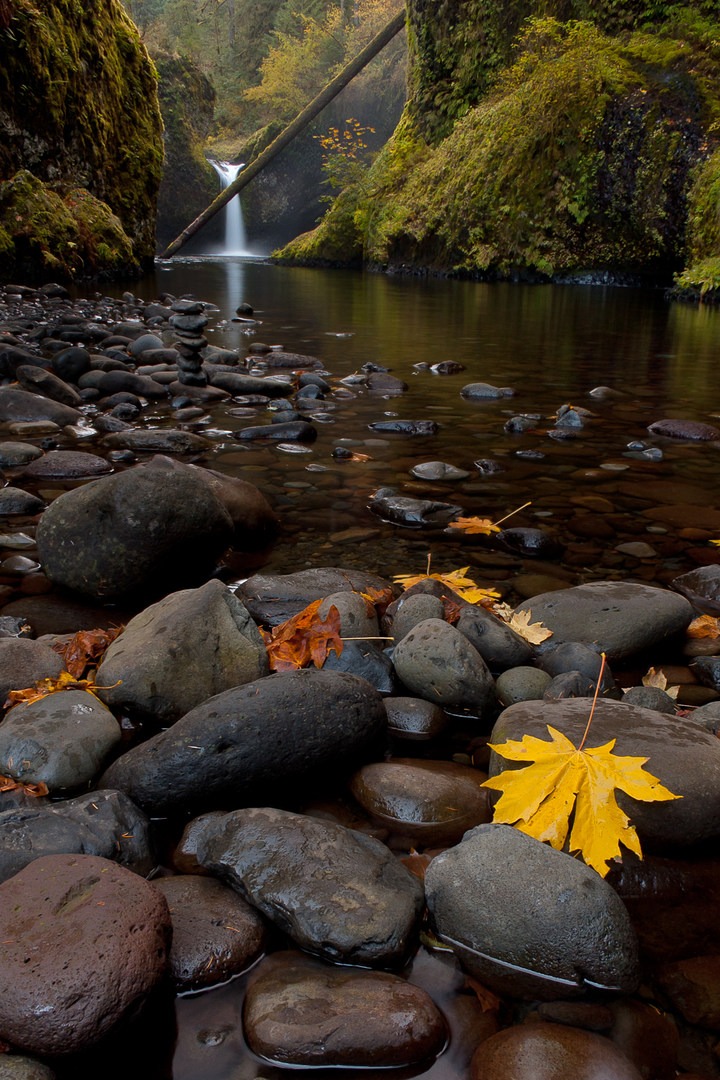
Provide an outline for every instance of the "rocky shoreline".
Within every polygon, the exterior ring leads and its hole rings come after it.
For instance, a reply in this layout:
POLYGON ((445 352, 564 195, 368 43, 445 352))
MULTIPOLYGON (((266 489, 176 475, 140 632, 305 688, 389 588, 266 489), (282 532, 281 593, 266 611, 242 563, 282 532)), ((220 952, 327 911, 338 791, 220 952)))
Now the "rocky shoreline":
MULTIPOLYGON (((533 644, 488 602, 470 602, 438 577, 426 576, 403 591, 393 580, 400 566, 372 573, 328 565, 288 574, 252 573, 253 561, 279 529, 274 509, 256 485, 205 466, 212 442, 182 425, 220 401, 254 395, 278 404, 272 424, 245 426, 241 438, 302 442, 313 437, 311 404, 328 391, 327 374, 313 358, 253 344, 250 361, 206 342, 207 306, 191 298, 70 300, 58 285, 36 290, 7 286, 0 299, 0 465, 6 480, 0 505, 20 587, 0 586, 0 687, 4 696, 62 676, 75 632, 123 627, 64 689, 10 705, 0 731, 0 931, 5 961, 0 970, 0 1078, 67 1077, 168 995, 207 991, 243 975, 247 984, 239 1030, 247 1067, 262 1075, 269 1066, 403 1068, 403 1076, 426 1074, 448 1061, 450 1074, 485 1079, 717 1077, 720 976, 718 933, 720 798, 720 631, 687 632, 699 615, 717 613, 715 566, 681 575, 670 590, 636 582, 600 581, 533 596, 518 607, 552 635, 533 644), (557 729, 578 743, 600 678, 592 746, 616 739, 616 753, 641 757, 679 799, 669 803, 619 799, 638 831, 646 859, 627 854, 604 879, 581 861, 493 820, 493 799, 481 782, 505 767, 487 745, 557 729), (316 602, 320 666, 274 671, 271 633, 316 602), (407 973, 427 954, 452 967, 451 989, 416 986, 407 973), (228 584, 216 567, 228 548, 249 568, 228 584), (144 422, 157 403, 170 406, 175 426, 144 422), (651 663, 669 676, 644 686, 637 673, 651 663), (61 479, 66 489, 46 506, 43 484, 61 479), (93 450, 57 448, 71 437, 93 450), (680 706, 666 688, 681 681, 680 706)), ((377 493, 384 519, 452 521, 460 507, 377 493)), ((467 397, 509 391, 473 382, 467 397)), ((685 438, 714 437, 686 426, 685 438)), ((522 543, 543 542, 525 529, 522 543)))

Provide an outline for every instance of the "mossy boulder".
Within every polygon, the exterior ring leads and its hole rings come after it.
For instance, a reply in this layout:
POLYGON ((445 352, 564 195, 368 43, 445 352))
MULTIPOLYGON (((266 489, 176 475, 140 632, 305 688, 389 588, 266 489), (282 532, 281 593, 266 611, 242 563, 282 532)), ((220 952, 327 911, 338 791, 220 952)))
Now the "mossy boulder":
MULTIPOLYGON (((663 18, 652 18, 651 4, 611 2, 584 7, 579 1, 551 4, 561 15, 592 14, 593 19, 530 18, 538 3, 502 5, 486 0, 432 4, 409 0, 412 54, 411 98, 399 126, 353 198, 351 259, 383 267, 524 280, 669 280, 687 263, 689 249, 698 262, 720 256, 718 216, 720 172, 714 153, 720 145, 720 50, 715 23, 705 17, 705 0, 679 12, 668 2, 663 18)), ((336 261, 336 235, 348 235, 348 191, 313 233, 297 239, 279 257, 296 262, 336 261)))
MULTIPOLYGON (((53 257, 58 259, 57 271, 69 274, 92 273, 92 258, 119 265, 128 249, 110 216, 114 215, 133 249, 125 271, 151 261, 155 248, 155 210, 163 158, 162 125, 158 104, 156 72, 134 26, 118 0, 45 0, 41 6, 28 0, 14 0, 0 21, 0 177, 6 179, 25 169, 46 187, 48 204, 71 195, 75 208, 59 215, 57 241, 53 240, 49 219, 40 263, 33 263, 31 273, 45 273, 53 257), (102 221, 101 232, 85 249, 91 260, 72 258, 67 245, 82 243, 94 221, 102 221), (95 201, 85 202, 76 192, 84 188, 95 201), (73 237, 72 219, 81 237, 73 237), (99 210, 100 203, 109 207, 109 212, 99 210)), ((28 267, 29 251, 21 244, 17 265, 19 270, 28 267)), ((6 238, 13 235, 12 223, 3 217, 0 222, 6 238)), ((7 258, 10 244, 0 237, 0 247, 7 258)))
POLYGON ((13 178, 0 183, 0 273, 18 275, 31 279, 48 275, 69 278, 84 276, 104 277, 138 268, 131 243, 117 218, 107 205, 92 196, 83 188, 70 190, 64 198, 26 170, 21 170, 13 178))

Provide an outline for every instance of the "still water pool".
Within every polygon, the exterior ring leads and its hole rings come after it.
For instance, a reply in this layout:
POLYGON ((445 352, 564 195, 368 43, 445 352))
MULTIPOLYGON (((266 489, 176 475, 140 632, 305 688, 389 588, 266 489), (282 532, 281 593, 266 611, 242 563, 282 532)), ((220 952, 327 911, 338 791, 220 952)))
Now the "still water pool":
POLYGON ((208 335, 213 344, 245 352, 253 341, 320 358, 336 391, 316 411, 317 442, 285 447, 239 444, 232 433, 243 426, 270 422, 267 408, 253 406, 239 419, 236 402, 217 408, 197 426, 215 440, 212 467, 253 480, 273 499, 284 528, 265 569, 282 572, 318 565, 346 565, 386 574, 420 572, 430 551, 435 572, 470 564, 479 584, 496 583, 511 601, 536 591, 538 573, 574 583, 604 578, 633 578, 665 584, 681 572, 720 558, 709 541, 720 534, 720 444, 653 437, 646 429, 664 417, 698 420, 720 427, 720 311, 666 302, 661 291, 597 286, 518 286, 278 267, 259 260, 191 259, 158 264, 155 275, 131 287, 146 301, 165 292, 194 295, 217 306, 208 335), (528 501, 532 503, 506 525, 543 529, 554 544, 532 559, 477 539, 471 543, 441 529, 411 529, 385 523, 367 508, 372 493, 387 486, 401 495, 448 502, 462 508, 463 515, 499 519, 528 501), (409 388, 397 397, 338 383, 370 363, 387 368, 409 388), (436 421, 437 433, 431 436, 377 435, 368 425, 392 418, 436 421), (470 475, 454 483, 418 480, 409 473, 416 464, 438 460, 460 467, 470 475), (515 389, 515 396, 487 402, 468 402, 459 393, 466 384, 479 381, 515 389), (555 416, 566 404, 591 411, 583 428, 558 439, 555 416), (530 431, 511 435, 504 427, 516 415, 535 417, 530 431), (453 360, 465 369, 453 375, 434 375, 426 366, 453 360), (232 322, 239 302, 252 304, 256 323, 232 322), (368 460, 336 460, 332 451, 347 444, 368 460), (590 395, 600 385, 614 392, 604 399, 590 395), (475 463, 492 461, 493 473, 475 463))

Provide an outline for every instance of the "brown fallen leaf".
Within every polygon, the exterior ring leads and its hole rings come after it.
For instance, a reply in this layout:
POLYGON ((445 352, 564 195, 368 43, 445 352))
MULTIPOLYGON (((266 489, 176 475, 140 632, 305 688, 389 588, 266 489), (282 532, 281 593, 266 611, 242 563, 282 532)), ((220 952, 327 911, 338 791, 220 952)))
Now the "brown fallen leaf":
POLYGON ((483 1012, 496 1012, 499 1010, 501 1003, 500 999, 489 989, 472 977, 466 974, 465 977, 465 985, 474 992, 479 1002, 483 1012))
POLYGON ((96 668, 110 644, 122 633, 123 627, 114 627, 107 629, 97 629, 86 631, 78 631, 66 644, 55 647, 55 651, 63 658, 66 670, 74 677, 80 679, 87 675, 87 668, 96 668))
POLYGON ((426 868, 432 860, 432 856, 419 853, 412 848, 410 852, 407 856, 403 856, 400 860, 412 874, 424 882, 426 868))
POLYGON ((642 685, 655 687, 662 690, 672 698, 676 699, 678 695, 680 686, 669 686, 668 681, 664 673, 660 670, 650 667, 642 679, 642 685))
POLYGON ((695 638, 715 638, 720 636, 720 619, 707 614, 704 614, 691 621, 687 628, 686 633, 688 637, 695 638))
POLYGON ((322 667, 330 651, 334 651, 339 656, 343 649, 340 624, 340 616, 337 607, 331 605, 324 620, 319 618, 318 611, 324 601, 321 597, 287 621, 263 633, 271 670, 276 672, 292 670, 309 666, 322 667))
POLYGON ((540 622, 531 622, 533 612, 529 609, 525 611, 515 611, 506 604, 495 604, 492 609, 513 630, 531 644, 539 644, 551 637, 553 632, 540 622))

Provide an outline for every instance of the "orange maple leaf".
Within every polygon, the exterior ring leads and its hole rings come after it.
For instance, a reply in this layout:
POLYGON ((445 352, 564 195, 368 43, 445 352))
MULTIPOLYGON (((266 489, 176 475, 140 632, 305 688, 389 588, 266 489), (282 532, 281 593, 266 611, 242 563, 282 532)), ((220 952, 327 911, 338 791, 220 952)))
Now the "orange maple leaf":
POLYGON ((340 625, 340 616, 337 608, 332 604, 323 620, 317 614, 324 600, 319 599, 285 622, 275 627, 264 635, 271 670, 277 672, 307 667, 312 663, 316 667, 322 667, 330 651, 334 651, 339 657, 343 649, 340 625))
POLYGON ((86 674, 88 668, 97 667, 102 657, 109 646, 119 635, 124 627, 114 627, 107 629, 98 629, 83 631, 79 631, 73 635, 67 643, 55 647, 55 651, 63 658, 66 670, 77 679, 82 679, 86 674))
POLYGON ((706 637, 713 638, 720 636, 720 619, 707 614, 704 614, 694 619, 688 626, 686 631, 687 637, 698 638, 706 637))
POLYGON ((26 794, 35 797, 40 797, 48 795, 49 791, 48 786, 44 782, 32 783, 26 783, 7 776, 0 775, 0 792, 5 792, 18 789, 23 790, 26 794))

